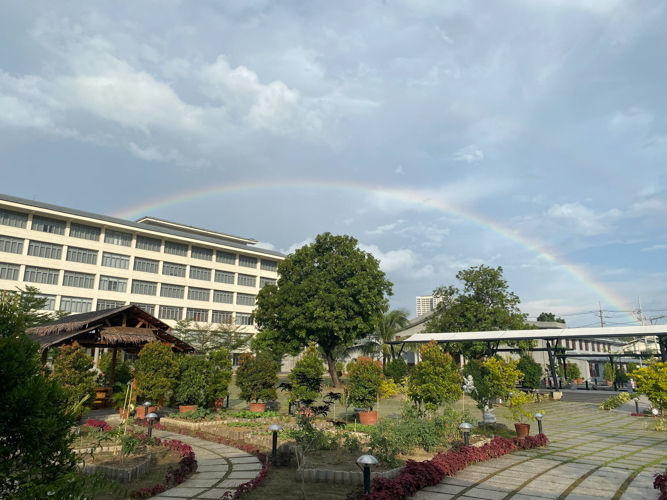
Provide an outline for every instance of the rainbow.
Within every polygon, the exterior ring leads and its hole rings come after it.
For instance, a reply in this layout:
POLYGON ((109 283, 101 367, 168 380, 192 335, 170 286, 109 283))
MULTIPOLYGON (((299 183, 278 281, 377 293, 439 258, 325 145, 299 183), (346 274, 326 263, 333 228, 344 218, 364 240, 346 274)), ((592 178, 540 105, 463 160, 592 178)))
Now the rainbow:
POLYGON ((588 270, 578 265, 568 262, 555 251, 549 249, 539 241, 525 236, 484 215, 441 199, 430 192, 406 188, 381 187, 356 183, 343 182, 339 180, 301 180, 260 181, 228 183, 185 191, 147 201, 116 213, 116 218, 135 219, 150 212, 192 201, 225 194, 262 190, 297 189, 310 190, 308 189, 333 190, 383 196, 460 217, 481 227, 494 232, 536 253, 546 260, 559 266, 572 277, 595 293, 598 298, 620 310, 632 310, 622 298, 616 295, 614 291, 597 282, 588 270))

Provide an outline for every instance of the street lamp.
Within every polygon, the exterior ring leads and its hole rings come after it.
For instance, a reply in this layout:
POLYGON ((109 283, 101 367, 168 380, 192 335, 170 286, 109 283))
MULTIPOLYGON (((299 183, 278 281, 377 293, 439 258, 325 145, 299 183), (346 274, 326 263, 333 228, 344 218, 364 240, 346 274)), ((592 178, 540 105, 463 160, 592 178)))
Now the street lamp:
POLYGON ((146 418, 148 412, 148 408, 151 406, 151 402, 150 401, 146 401, 141 405, 144 406, 144 418, 146 418))
POLYGON ((149 439, 153 438, 152 437, 153 424, 154 420, 158 417, 156 413, 148 413, 150 414, 146 415, 146 419, 148 420, 148 429, 147 434, 149 439))
POLYGON ((271 424, 273 425, 269 426, 268 431, 271 431, 273 434, 272 455, 272 459, 275 460, 276 459, 277 451, 277 438, 278 432, 283 430, 281 426, 278 424, 271 424))
POLYGON ((540 412, 538 412, 534 414, 534 418, 537 419, 538 423, 538 433, 541 434, 543 433, 542 424, 542 419, 544 416, 544 414, 540 412))
POLYGON ((378 465, 378 460, 374 456, 370 455, 363 455, 357 459, 356 463, 359 468, 363 470, 363 480, 364 494, 370 494, 371 482, 370 474, 371 476, 370 467, 372 465, 378 465))
POLYGON ((658 409, 654 408, 652 410, 652 414, 655 416, 657 416, 659 412, 658 409))
POLYGON ((463 430, 464 436, 464 444, 465 446, 469 446, 469 435, 470 431, 473 427, 473 425, 469 423, 465 422, 464 422, 459 425, 459 429, 463 430))
POLYGON ((637 397, 633 398, 634 403, 635 401, 636 414, 639 414, 639 407, 638 402, 639 404, 639 398, 638 399, 637 397))

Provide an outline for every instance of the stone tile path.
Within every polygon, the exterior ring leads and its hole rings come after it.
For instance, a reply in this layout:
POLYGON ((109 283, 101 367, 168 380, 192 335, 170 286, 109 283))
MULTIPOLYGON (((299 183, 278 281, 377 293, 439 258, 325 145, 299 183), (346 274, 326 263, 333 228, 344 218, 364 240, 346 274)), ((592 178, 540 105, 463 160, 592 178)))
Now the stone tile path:
MULTIPOLYGON (((667 434, 645 429, 645 419, 630 416, 628 412, 613 411, 605 412, 590 404, 569 402, 553 402, 538 406, 546 411, 543 430, 552 443, 545 448, 519 452, 469 467, 454 477, 445 479, 438 485, 424 489, 414 496, 414 500, 470 500, 474 499, 505 500, 555 499, 560 500, 656 500, 660 495, 652 486, 654 472, 664 472, 667 465, 667 434)), ((499 421, 512 425, 501 417, 502 411, 498 410, 499 421)), ((536 424, 531 424, 531 434, 536 431, 536 424)), ((651 425, 657 421, 650 419, 651 425)))
POLYGON ((154 497, 157 498, 168 498, 172 500, 209 499, 219 499, 225 492, 234 490, 237 486, 250 480, 257 476, 261 469, 261 464, 257 458, 247 453, 232 447, 174 433, 154 430, 154 435, 163 439, 177 439, 192 446, 198 465, 197 472, 182 484, 154 497))

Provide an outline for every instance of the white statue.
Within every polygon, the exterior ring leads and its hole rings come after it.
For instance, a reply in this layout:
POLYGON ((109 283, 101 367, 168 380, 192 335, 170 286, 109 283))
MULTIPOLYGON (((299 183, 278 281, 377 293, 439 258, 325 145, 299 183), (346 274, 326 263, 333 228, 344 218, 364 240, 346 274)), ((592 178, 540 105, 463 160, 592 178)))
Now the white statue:
POLYGON ((494 410, 488 407, 490 406, 486 405, 484 406, 483 417, 483 424, 495 424, 497 421, 497 419, 493 413, 494 410))

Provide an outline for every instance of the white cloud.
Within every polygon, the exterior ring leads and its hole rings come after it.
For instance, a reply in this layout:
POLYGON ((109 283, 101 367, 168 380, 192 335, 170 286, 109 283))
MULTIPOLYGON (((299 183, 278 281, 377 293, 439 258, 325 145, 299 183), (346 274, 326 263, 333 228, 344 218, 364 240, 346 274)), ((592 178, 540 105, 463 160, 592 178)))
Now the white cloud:
POLYGON ((454 161, 464 161, 468 163, 471 163, 484 160, 484 156, 482 150, 476 146, 470 145, 458 151, 454 156, 454 161))
POLYGON ((556 204, 550 207, 547 212, 548 216, 555 220, 562 222, 572 229, 582 234, 589 235, 596 235, 604 233, 611 229, 610 222, 619 217, 622 213, 616 208, 602 214, 598 214, 593 210, 584 206, 578 202, 559 205, 560 204, 556 204))
POLYGON ((419 265, 420 258, 416 253, 409 249, 391 250, 387 252, 381 251, 377 245, 365 245, 360 243, 358 248, 371 254, 380 261, 380 266, 383 271, 387 273, 395 273, 411 279, 423 279, 433 276, 435 269, 430 263, 422 266, 419 265))
POLYGON ((379 235, 392 230, 399 226, 400 225, 406 222, 405 220, 398 220, 393 223, 381 226, 379 226, 375 229, 370 231, 366 231, 366 234, 375 234, 379 235))
POLYGON ((211 161, 202 158, 195 160, 185 157, 182 153, 174 149, 163 151, 156 147, 148 147, 144 149, 140 148, 136 143, 132 142, 128 144, 129 151, 136 157, 146 161, 171 162, 181 166, 196 168, 211 167, 211 161))
POLYGON ((404 174, 404 169, 403 171, 402 165, 399 165, 395 171, 396 174, 404 174))
POLYGON ((663 244, 657 244, 649 247, 643 248, 642 251, 646 252, 650 251, 663 250, 667 250, 667 245, 663 244))
POLYGON ((275 250, 275 246, 272 244, 268 242, 266 242, 258 241, 255 245, 256 247, 265 249, 270 250, 275 250))
POLYGON ((294 243, 291 245, 286 249, 281 249, 280 252, 286 255, 290 254, 301 248, 314 242, 314 238, 310 237, 309 237, 297 243, 294 243))

